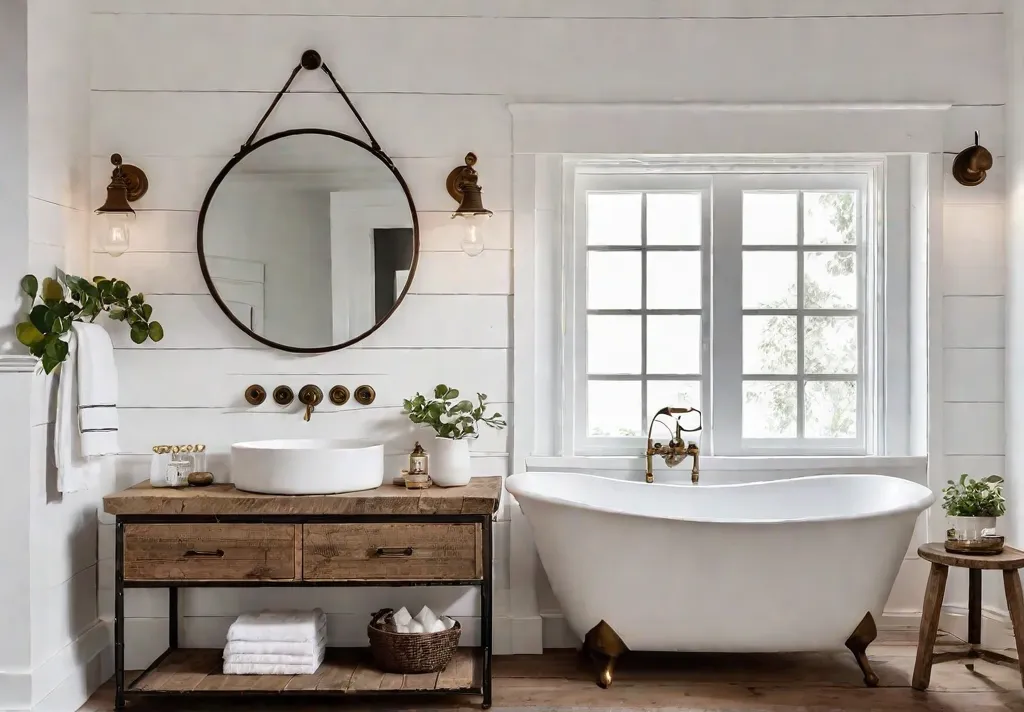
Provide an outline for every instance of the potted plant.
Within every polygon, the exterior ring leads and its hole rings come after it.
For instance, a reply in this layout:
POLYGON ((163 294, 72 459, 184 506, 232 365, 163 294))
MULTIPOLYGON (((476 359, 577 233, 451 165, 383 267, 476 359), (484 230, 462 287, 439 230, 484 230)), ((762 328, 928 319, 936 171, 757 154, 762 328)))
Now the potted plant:
POLYGON ((412 398, 403 401, 403 410, 413 423, 427 425, 437 433, 432 446, 428 448, 429 454, 428 473, 433 483, 445 487, 467 485, 471 478, 468 440, 479 435, 480 423, 495 429, 503 429, 507 424, 499 413, 487 416, 486 394, 477 393, 477 405, 469 400, 459 400, 459 391, 440 383, 434 390, 432 400, 419 393, 412 398))
POLYGON ((979 547, 986 552, 997 553, 1002 550, 1001 537, 995 536, 997 518, 1006 512, 1005 499, 1002 492, 1003 478, 993 475, 977 481, 966 474, 962 474, 958 481, 949 480, 943 491, 944 496, 942 504, 949 521, 946 539, 946 549, 959 552, 972 551, 980 554, 979 547))

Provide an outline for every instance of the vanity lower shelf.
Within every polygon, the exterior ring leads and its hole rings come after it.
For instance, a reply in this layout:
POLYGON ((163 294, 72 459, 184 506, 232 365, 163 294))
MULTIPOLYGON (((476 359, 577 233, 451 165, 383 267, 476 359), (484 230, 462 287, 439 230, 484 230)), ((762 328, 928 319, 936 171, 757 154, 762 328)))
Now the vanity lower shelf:
POLYGON ((329 648, 324 661, 314 675, 221 675, 222 653, 220 649, 171 649, 124 690, 127 697, 154 695, 189 695, 202 696, 263 694, 282 696, 403 694, 416 695, 482 693, 484 656, 481 648, 460 648, 444 671, 437 673, 410 675, 384 673, 374 667, 368 648, 329 648))

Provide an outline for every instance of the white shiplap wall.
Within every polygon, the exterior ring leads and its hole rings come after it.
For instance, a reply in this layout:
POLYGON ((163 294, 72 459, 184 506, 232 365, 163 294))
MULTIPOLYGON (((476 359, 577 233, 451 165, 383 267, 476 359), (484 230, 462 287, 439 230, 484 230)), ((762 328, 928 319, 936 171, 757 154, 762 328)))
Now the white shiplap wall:
MULTIPOLYGON (((400 398, 443 379, 467 390, 483 390, 509 411, 512 167, 510 101, 690 101, 775 102, 952 101, 946 149, 959 150, 977 127, 993 152, 1002 156, 1006 72, 1001 0, 611 0, 548 2, 537 0, 354 0, 342 4, 325 0, 94 0, 91 110, 92 202, 99 200, 108 174, 107 156, 115 150, 147 170, 151 192, 140 202, 133 251, 116 261, 96 253, 93 272, 119 275, 149 296, 168 335, 161 344, 135 347, 118 335, 124 427, 117 483, 123 486, 146 477, 146 451, 156 442, 202 440, 212 445, 214 469, 224 473, 228 444, 241 438, 340 435, 385 437, 393 466, 416 436, 399 417, 400 398), (412 293, 391 321, 357 348, 303 359, 263 349, 231 326, 207 295, 195 262, 194 232, 198 209, 210 180, 246 137, 307 46, 320 50, 410 184, 421 217, 423 254, 412 293), (241 392, 249 382, 330 385, 372 383, 380 394, 373 408, 320 408, 309 425, 271 405, 248 409, 241 392), (461 254, 447 215, 454 205, 444 190, 444 176, 470 150, 477 152, 486 205, 496 213, 485 254, 473 261, 461 254)), ((948 254, 965 253, 972 268, 953 269, 946 295, 946 383, 953 383, 945 411, 948 462, 934 463, 938 468, 998 469, 1002 452, 1000 364, 1002 358, 1001 287, 987 272, 1000 270, 1003 173, 998 163, 984 186, 968 190, 948 182, 944 245, 948 254)), ((244 606, 315 601, 333 613, 338 638, 358 634, 367 613, 384 600, 373 593, 205 591, 189 593, 183 601, 185 643, 217 645, 231 616, 244 606)), ((322 76, 302 74, 265 129, 311 125, 355 131, 355 122, 322 76)), ((128 665, 142 665, 162 648, 164 597, 160 592, 132 591, 128 598, 128 665)), ((504 432, 474 442, 478 474, 506 472, 509 439, 504 432)), ((101 610, 111 614, 112 531, 101 531, 101 610)), ((509 587, 507 524, 498 525, 499 616, 509 587)), ((911 564, 897 585, 909 609, 921 593, 918 568, 911 564)), ((456 600, 433 601, 472 616, 476 603, 462 591, 456 600)), ((498 626, 497 649, 509 649, 498 626)))

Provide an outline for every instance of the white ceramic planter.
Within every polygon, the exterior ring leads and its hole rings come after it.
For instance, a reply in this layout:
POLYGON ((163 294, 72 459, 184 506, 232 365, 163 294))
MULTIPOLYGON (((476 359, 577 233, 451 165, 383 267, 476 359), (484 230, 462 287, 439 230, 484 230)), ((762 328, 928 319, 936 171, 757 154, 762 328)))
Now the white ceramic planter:
POLYGON ((469 441, 465 439, 455 439, 436 437, 429 451, 428 472, 433 484, 443 487, 463 486, 469 484, 471 477, 469 447, 469 441))
POLYGON ((961 541, 980 541, 985 534, 996 534, 997 517, 981 517, 947 516, 949 527, 946 538, 961 541))

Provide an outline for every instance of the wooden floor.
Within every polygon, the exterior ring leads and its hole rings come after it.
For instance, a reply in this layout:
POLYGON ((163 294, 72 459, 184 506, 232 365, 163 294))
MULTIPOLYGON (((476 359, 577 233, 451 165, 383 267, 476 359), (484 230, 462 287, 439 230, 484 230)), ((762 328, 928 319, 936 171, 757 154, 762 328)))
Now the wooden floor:
MULTIPOLYGON (((929 692, 917 692, 909 688, 916 650, 916 631, 882 633, 884 637, 869 648, 869 656, 881 683, 877 689, 864 688, 859 670, 849 653, 753 655, 631 654, 622 658, 613 686, 605 691, 595 686, 589 666, 573 651, 550 651, 541 656, 502 656, 494 658, 494 708, 591 709, 645 710, 661 708, 730 712, 835 711, 917 712, 924 710, 939 712, 1024 712, 1024 696, 1019 675, 1014 670, 979 662, 973 674, 960 663, 946 663, 934 666, 929 692)), ((237 708, 286 711, 347 710, 479 709, 479 696, 335 702, 331 701, 297 705, 295 700, 259 702, 249 697, 237 708)), ((220 710, 235 707, 222 700, 139 704, 135 709, 220 710)), ((113 688, 108 683, 82 708, 82 712, 106 712, 113 708, 113 688)), ((940 650, 951 650, 960 641, 941 635, 940 650)))

